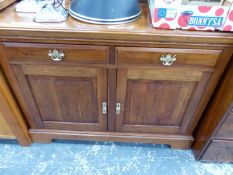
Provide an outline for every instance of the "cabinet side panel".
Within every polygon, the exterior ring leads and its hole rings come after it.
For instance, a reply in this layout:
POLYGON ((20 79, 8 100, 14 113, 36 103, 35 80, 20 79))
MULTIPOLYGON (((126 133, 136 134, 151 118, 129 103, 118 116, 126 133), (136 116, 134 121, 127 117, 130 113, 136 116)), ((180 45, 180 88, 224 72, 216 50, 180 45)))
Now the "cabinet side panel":
POLYGON ((3 117, 3 116, 0 111, 0 138, 15 138, 15 137, 9 126, 3 117))
POLYGON ((12 92, 10 87, 3 74, 3 72, 1 68, 4 68, 4 73, 7 73, 7 77, 9 81, 13 81, 13 74, 10 70, 10 68, 7 61, 7 56, 5 53, 4 47, 0 44, 0 97, 1 95, 0 100, 1 105, 0 106, 0 111, 5 115, 3 116, 11 128, 12 131, 16 137, 19 143, 23 146, 28 146, 31 144, 31 140, 28 133, 28 128, 27 124, 24 119, 22 112, 19 107, 14 95, 12 92))
POLYGON ((204 112, 202 120, 199 121, 199 124, 195 131, 195 141, 192 147, 197 158, 200 159, 207 146, 210 139, 214 136, 215 132, 219 129, 220 125, 219 124, 224 117, 226 112, 228 111, 228 109, 232 102, 233 98, 233 88, 232 90, 233 84, 233 59, 231 59, 231 61, 228 66, 223 76, 223 78, 220 82, 216 89, 215 93, 214 93, 210 102, 207 107, 205 112, 204 112))

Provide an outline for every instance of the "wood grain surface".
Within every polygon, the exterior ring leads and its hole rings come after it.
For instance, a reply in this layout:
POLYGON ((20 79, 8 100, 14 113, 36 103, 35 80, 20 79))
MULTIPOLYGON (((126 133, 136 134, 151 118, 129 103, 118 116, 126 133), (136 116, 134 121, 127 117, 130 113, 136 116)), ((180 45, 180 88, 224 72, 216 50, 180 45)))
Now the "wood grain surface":
POLYGON ((5 8, 16 1, 17 0, 0 0, 0 10, 4 9, 5 8))
POLYGON ((2 56, 0 57, 1 63, 19 105, 26 119, 25 125, 29 127, 29 133, 33 141, 40 141, 49 142, 53 139, 59 138, 66 139, 90 139, 114 141, 134 141, 171 144, 173 148, 189 148, 193 140, 193 132, 233 52, 233 37, 231 33, 171 30, 159 30, 152 27, 147 5, 142 5, 143 12, 140 18, 134 22, 121 25, 95 25, 81 22, 70 17, 66 22, 53 24, 33 22, 31 15, 15 13, 14 5, 0 12, 0 39, 2 56), (50 49, 64 50, 66 56, 62 62, 54 62, 47 56, 50 49), (163 66, 160 62, 160 57, 167 54, 177 55, 177 61, 171 66, 163 66), (108 114, 102 114, 102 102, 108 102, 108 114), (116 114, 116 101, 121 103, 120 115, 116 114), (82 99, 84 106, 77 98, 82 99), (85 94, 85 98, 79 93, 85 94), (92 106, 91 110, 86 106, 92 106), (53 109, 51 113, 49 106, 53 109))
POLYGON ((232 113, 231 113, 233 106, 233 58, 228 65, 223 77, 220 82, 208 106, 207 107, 202 119, 199 123, 198 127, 196 128, 195 137, 195 141, 192 147, 197 158, 197 159, 201 160, 226 161, 233 161, 232 150, 233 140, 233 130, 232 113), (215 139, 219 140, 216 143, 211 141, 215 139), (222 153, 222 157, 215 154, 219 154, 222 153))
POLYGON ((198 44, 203 46, 207 46, 210 44, 218 43, 218 45, 233 45, 233 37, 232 33, 216 32, 189 31, 185 30, 166 30, 154 29, 151 24, 151 19, 147 5, 142 5, 143 12, 140 18, 136 21, 131 23, 120 25, 94 25, 78 21, 69 16, 67 21, 62 23, 35 23, 32 19, 32 15, 28 15, 27 13, 15 13, 14 5, 9 8, 3 10, 0 14, 0 32, 1 40, 9 39, 14 41, 31 38, 34 41, 41 42, 45 40, 51 43, 57 43, 61 40, 67 40, 72 43, 79 41, 83 42, 92 41, 92 44, 96 44, 95 41, 103 40, 109 43, 126 43, 131 40, 136 44, 145 45, 145 43, 150 44, 157 42, 176 43, 181 43, 198 44))
POLYGON ((15 138, 15 137, 8 124, 4 118, 2 113, 0 113, 0 138, 15 138))
MULTIPOLYGON (((8 85, 2 72, 0 68, 0 111, 4 118, 6 120, 9 125, 9 126, 16 137, 18 141, 21 145, 27 146, 31 144, 31 140, 28 134, 27 124, 26 123, 20 109, 19 108, 17 103, 10 90, 8 85)), ((1 51, 3 51, 1 47, 0 48, 0 53, 4 53, 1 51)), ((5 56, 3 55, 1 54, 1 56, 5 56)))

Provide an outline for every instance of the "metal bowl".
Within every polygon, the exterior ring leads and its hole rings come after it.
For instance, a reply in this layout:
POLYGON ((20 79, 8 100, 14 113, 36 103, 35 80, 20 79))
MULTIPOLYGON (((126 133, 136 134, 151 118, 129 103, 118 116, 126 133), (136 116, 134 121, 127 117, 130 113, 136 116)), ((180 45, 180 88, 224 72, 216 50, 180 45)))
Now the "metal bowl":
POLYGON ((141 9, 139 5, 138 0, 72 0, 71 3, 69 11, 71 16, 82 21, 98 24, 118 24, 127 23, 135 20, 139 17, 141 13, 141 9))

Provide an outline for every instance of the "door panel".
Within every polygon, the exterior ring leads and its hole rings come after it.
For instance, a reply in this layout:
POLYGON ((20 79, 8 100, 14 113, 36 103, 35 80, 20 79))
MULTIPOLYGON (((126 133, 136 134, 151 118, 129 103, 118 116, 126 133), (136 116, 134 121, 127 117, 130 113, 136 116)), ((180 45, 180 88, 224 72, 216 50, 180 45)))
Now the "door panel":
POLYGON ((28 76, 29 84, 31 87, 31 91, 36 102, 43 121, 56 121, 90 123, 94 123, 98 122, 97 109, 97 101, 92 99, 97 99, 96 96, 96 90, 95 92, 96 83, 95 79, 91 78, 74 78, 43 76, 28 76))
POLYGON ((181 116, 183 115, 185 107, 186 107, 189 99, 195 86, 195 82, 182 82, 174 81, 176 82, 168 81, 152 81, 136 80, 134 81, 130 80, 127 82, 127 86, 126 105, 124 123, 129 124, 155 125, 159 125, 178 126, 181 121, 181 116))
POLYGON ((27 104, 31 120, 31 127, 38 128, 74 130, 79 130, 102 131, 106 130, 107 124, 107 118, 102 112, 102 102, 106 102, 107 96, 106 70, 97 68, 86 68, 57 66, 39 65, 30 65, 12 65, 13 70, 20 86, 25 100, 27 104))
POLYGON ((137 69, 122 69, 118 70, 117 95, 117 102, 121 103, 121 110, 120 114, 116 116, 116 131, 151 133, 167 133, 176 134, 181 133, 185 134, 187 124, 192 118, 206 86, 208 80, 211 74, 207 72, 195 71, 187 73, 178 68, 174 68, 169 71, 165 70, 163 75, 159 76, 164 72, 159 70, 137 69))

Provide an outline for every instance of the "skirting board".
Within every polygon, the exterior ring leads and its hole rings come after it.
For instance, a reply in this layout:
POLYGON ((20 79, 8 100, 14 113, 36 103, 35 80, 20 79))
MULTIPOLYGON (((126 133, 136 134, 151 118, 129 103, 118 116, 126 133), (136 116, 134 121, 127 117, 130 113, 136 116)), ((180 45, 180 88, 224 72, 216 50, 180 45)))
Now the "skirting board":
POLYGON ((171 148, 178 149, 189 149, 191 145, 193 142, 193 137, 191 136, 172 135, 154 134, 139 134, 131 133, 109 132, 94 132, 72 131, 57 130, 41 129, 31 129, 29 130, 29 134, 31 137, 33 142, 36 142, 49 143, 54 139, 60 139, 81 140, 103 141, 129 142, 141 142, 145 143, 166 144, 171 145, 171 148))

